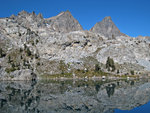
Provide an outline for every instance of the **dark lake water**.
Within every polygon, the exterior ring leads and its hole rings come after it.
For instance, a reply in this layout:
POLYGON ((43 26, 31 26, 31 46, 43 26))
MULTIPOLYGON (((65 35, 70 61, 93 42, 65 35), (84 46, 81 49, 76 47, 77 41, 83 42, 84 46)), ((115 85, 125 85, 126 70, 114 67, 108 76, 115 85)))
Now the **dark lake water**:
POLYGON ((108 80, 102 81, 95 80, 97 81, 89 80, 88 81, 82 80, 71 80, 59 81, 49 80, 26 82, 28 81, 17 81, 13 82, 9 81, 0 81, 0 113, 150 113, 150 81, 147 79, 143 79, 141 80, 126 80, 112 81, 108 80))

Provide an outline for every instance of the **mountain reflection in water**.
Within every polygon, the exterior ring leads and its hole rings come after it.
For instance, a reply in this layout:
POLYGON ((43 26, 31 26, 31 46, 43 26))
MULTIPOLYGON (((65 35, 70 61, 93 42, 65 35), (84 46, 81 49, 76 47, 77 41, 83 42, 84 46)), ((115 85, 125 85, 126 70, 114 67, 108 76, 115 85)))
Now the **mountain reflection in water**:
MULTIPOLYGON (((90 80, 88 81, 80 80, 76 81, 70 80, 61 81, 47 80, 35 82, 19 81, 12 82, 8 81, 0 81, 0 113, 116 113, 129 113, 121 110, 131 110, 139 106, 146 104, 150 99, 150 84, 149 80, 143 80, 127 81, 123 80, 117 81, 94 81, 90 80)), ((136 113, 135 111, 131 113, 136 113)))

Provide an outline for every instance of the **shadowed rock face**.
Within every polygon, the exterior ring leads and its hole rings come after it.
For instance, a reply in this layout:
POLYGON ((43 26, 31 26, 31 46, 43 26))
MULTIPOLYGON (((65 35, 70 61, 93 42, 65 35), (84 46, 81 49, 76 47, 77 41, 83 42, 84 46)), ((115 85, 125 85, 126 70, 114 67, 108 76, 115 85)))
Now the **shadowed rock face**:
POLYGON ((0 107, 1 113, 15 113, 13 112, 25 113, 29 112, 30 113, 66 113, 77 113, 75 112, 82 113, 114 113, 114 110, 117 109, 126 110, 130 110, 134 108, 147 103, 150 99, 150 83, 146 80, 141 80, 139 81, 119 81, 115 82, 89 81, 49 81, 29 82, 25 82, 21 81, 15 82, 0 82, 0 107))
POLYGON ((67 12, 63 12, 58 15, 54 17, 49 18, 48 20, 47 18, 47 23, 49 27, 50 30, 51 28, 51 30, 63 33, 66 33, 72 31, 78 31, 83 30, 81 26, 77 20, 73 17, 69 11, 65 11, 67 12))
POLYGON ((126 34, 121 33, 119 29, 117 27, 113 22, 111 18, 112 17, 106 17, 100 22, 96 23, 94 27, 89 31, 91 31, 95 33, 99 33, 105 36, 110 38, 111 39, 112 39, 118 36, 123 36, 126 34))

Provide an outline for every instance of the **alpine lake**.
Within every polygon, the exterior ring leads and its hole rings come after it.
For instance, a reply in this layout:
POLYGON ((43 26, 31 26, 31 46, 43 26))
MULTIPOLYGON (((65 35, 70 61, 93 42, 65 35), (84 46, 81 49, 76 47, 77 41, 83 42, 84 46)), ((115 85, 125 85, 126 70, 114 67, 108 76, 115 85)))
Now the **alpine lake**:
POLYGON ((123 80, 88 80, 49 80, 27 81, 0 81, 0 113, 150 113, 150 81, 149 79, 123 80))

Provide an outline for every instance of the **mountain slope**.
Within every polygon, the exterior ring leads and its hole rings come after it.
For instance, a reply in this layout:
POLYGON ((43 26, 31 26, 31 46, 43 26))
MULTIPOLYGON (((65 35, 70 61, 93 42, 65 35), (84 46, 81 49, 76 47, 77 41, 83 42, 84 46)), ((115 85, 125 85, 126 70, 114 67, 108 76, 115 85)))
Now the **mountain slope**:
MULTIPOLYGON (((5 80, 18 80, 34 78, 35 74, 39 76, 44 75, 49 75, 65 73, 69 73, 71 78, 74 72, 84 72, 85 69, 94 70, 97 63, 100 67, 101 71, 112 74, 129 75, 134 70, 135 74, 142 74, 146 73, 150 71, 150 41, 148 41, 144 38, 133 38, 125 35, 121 33, 113 23, 110 17, 104 19, 102 23, 98 27, 98 32, 94 33, 95 27, 90 31, 84 31, 79 23, 72 16, 70 12, 63 12, 56 16, 48 19, 44 19, 41 14, 37 15, 34 12, 30 13, 23 11, 16 16, 14 15, 8 18, 1 18, 0 21, 0 79, 5 80), (106 68, 106 64, 108 57, 114 60, 115 69, 113 72, 106 68), (117 36, 117 38, 112 38, 112 35, 117 36), (100 34, 99 29, 102 30, 100 34), (83 70, 81 71, 76 71, 78 70, 83 70)), ((94 74, 90 75, 94 77, 94 74)))

